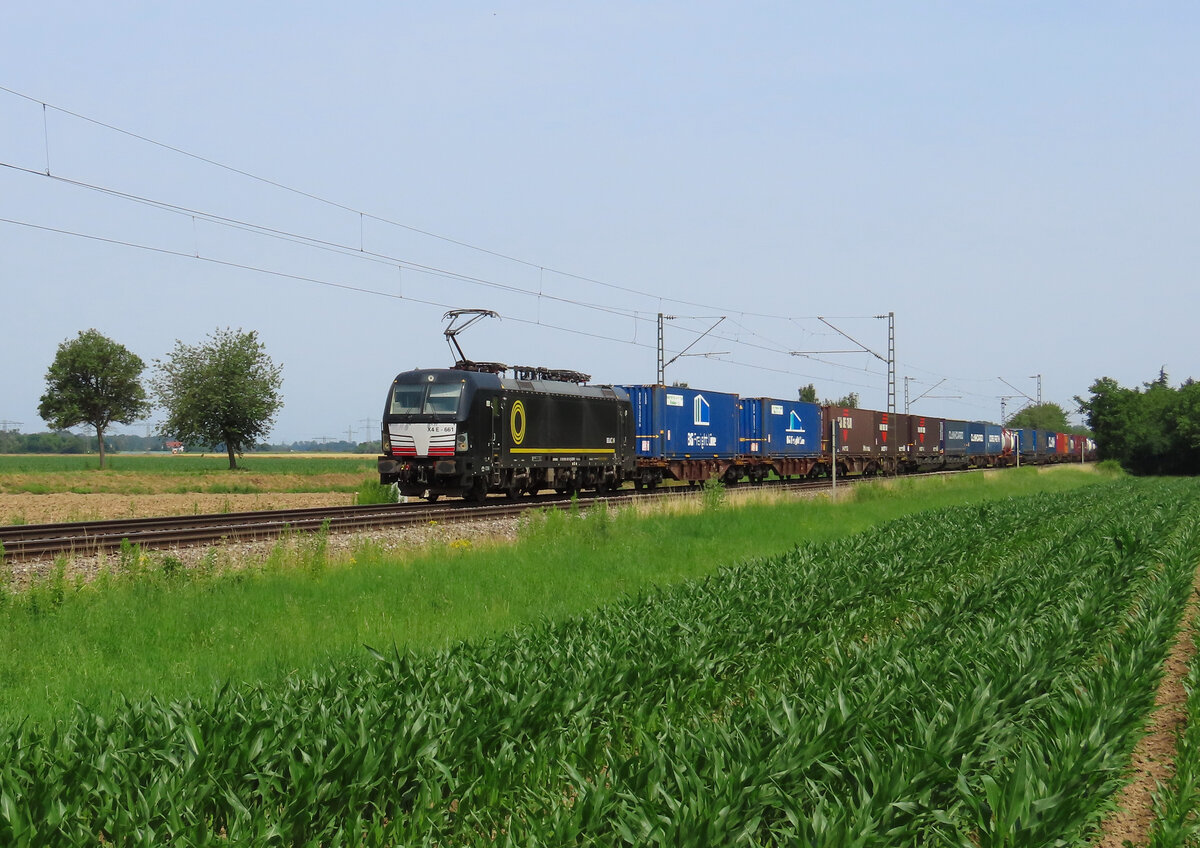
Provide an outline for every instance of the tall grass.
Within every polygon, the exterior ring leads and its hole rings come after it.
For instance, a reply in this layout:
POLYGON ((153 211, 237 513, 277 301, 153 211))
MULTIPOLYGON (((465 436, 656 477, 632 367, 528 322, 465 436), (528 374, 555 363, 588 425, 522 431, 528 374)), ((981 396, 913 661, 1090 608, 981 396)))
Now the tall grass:
POLYGON ((849 504, 821 499, 716 506, 685 515, 601 508, 571 513, 552 512, 528 519, 514 545, 460 539, 416 554, 398 554, 367 543, 346 559, 329 560, 321 536, 283 538, 268 557, 252 569, 232 570, 220 551, 211 551, 202 568, 187 570, 165 555, 128 550, 110 561, 100 579, 89 586, 58 579, 24 594, 0 595, 0 629, 7 649, 0 653, 0 715, 49 722, 77 701, 102 710, 120 695, 174 698, 205 690, 216 681, 270 680, 324 664, 332 657, 361 654, 363 644, 424 650, 506 631, 544 619, 557 619, 648 588, 703 576, 723 565, 778 553, 804 543, 842 537, 895 518, 938 507, 991 500, 1038 491, 1065 491, 1097 481, 1096 476, 1064 469, 1053 474, 1013 473, 990 478, 934 478, 883 485, 873 496, 849 504))

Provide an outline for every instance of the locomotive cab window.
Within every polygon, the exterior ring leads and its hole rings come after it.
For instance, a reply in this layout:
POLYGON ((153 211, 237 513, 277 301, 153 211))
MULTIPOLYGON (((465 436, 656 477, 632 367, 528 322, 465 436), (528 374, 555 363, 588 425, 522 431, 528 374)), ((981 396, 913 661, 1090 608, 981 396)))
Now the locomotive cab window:
POLYGON ((391 415, 452 415, 457 413, 464 386, 460 381, 452 384, 397 384, 394 388, 390 410, 391 415))
POLYGON ((430 384, 425 404, 425 414, 455 414, 457 410, 463 387, 461 383, 449 385, 430 384))
POLYGON ((426 386, 422 385, 396 385, 394 391, 390 410, 391 414, 420 414, 424 400, 426 386))

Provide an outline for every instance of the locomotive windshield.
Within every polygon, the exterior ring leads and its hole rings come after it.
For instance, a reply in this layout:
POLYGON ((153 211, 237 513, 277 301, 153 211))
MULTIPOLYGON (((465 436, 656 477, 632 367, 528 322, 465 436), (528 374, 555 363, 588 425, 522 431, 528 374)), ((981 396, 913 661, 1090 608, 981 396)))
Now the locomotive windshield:
POLYGON ((461 381, 450 384, 429 383, 417 384, 395 384, 390 409, 390 415, 452 415, 457 413, 464 385, 461 381))

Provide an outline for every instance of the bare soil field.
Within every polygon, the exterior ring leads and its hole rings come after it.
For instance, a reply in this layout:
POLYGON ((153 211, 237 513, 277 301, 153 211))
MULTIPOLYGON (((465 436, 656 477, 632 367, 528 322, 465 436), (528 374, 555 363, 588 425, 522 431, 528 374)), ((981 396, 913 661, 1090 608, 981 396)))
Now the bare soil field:
POLYGON ((126 494, 106 493, 0 494, 0 524, 32 524, 128 518, 142 518, 176 515, 223 513, 259 510, 348 505, 355 503, 355 493, 330 492, 223 494, 157 492, 149 494, 126 494))

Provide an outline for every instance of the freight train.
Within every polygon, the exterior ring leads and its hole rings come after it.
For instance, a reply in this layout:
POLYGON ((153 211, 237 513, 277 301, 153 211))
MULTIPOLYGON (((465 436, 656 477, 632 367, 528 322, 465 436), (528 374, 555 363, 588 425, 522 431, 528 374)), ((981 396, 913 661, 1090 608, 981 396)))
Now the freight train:
POLYGON ((717 478, 728 484, 778 478, 895 474, 941 469, 992 467, 1094 459, 1094 441, 1072 434, 1007 429, 988 423, 818 405, 809 402, 704 391, 684 386, 644 385, 590 385, 586 374, 461 361, 454 368, 413 370, 398 374, 389 389, 382 423, 382 453, 377 462, 381 484, 397 484, 402 495, 435 499, 446 494, 479 501, 489 493, 504 493, 513 498, 547 489, 565 493, 587 490, 614 490, 629 482, 638 490, 671 480, 695 483, 717 478))

